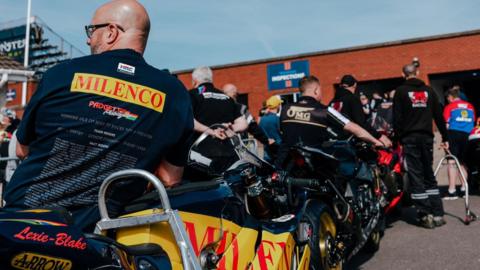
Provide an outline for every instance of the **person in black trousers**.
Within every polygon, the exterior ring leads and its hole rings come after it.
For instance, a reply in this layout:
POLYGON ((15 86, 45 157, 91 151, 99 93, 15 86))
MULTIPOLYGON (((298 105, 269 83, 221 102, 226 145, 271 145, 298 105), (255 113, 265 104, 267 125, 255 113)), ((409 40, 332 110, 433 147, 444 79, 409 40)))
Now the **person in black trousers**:
POLYGON ((410 183, 411 189, 411 197, 416 208, 419 220, 419 225, 430 229, 444 225, 446 223, 443 217, 444 213, 443 206, 435 177, 432 169, 433 157, 433 145, 432 118, 435 120, 436 125, 442 136, 441 148, 448 149, 447 131, 445 122, 443 118, 441 106, 438 98, 433 89, 428 86, 421 80, 417 78, 419 73, 415 65, 410 64, 403 67, 403 75, 406 80, 403 85, 398 88, 395 94, 393 102, 394 131, 396 139, 402 144, 405 159, 404 163, 410 183))

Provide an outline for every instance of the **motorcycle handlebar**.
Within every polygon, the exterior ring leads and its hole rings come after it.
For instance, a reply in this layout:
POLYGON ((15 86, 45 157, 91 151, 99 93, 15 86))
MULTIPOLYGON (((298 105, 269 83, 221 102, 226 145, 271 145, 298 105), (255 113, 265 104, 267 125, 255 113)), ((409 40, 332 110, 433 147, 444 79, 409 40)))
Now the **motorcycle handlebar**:
POLYGON ((388 152, 392 152, 392 149, 388 147, 384 146, 377 146, 373 148, 378 151, 380 150, 388 152))
POLYGON ((317 179, 302 178, 298 178, 288 177, 287 176, 286 183, 292 186, 304 188, 308 188, 315 189, 319 188, 321 186, 321 182, 317 179))

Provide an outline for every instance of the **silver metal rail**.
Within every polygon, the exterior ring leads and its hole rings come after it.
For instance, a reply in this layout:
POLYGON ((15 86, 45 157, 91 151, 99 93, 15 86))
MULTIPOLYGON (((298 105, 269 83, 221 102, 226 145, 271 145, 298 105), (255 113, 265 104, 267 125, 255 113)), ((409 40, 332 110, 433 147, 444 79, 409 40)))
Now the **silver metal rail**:
POLYGON ((171 209, 170 202, 165 188, 160 180, 152 174, 143 170, 133 169, 129 169, 114 173, 107 177, 102 184, 99 191, 99 209, 101 220, 96 224, 95 233, 99 234, 103 231, 110 229, 124 228, 161 222, 168 222, 168 223, 177 243, 182 258, 183 270, 200 270, 202 269, 194 251, 185 229, 184 225, 178 213, 178 210, 171 209), (154 185, 158 192, 161 203, 164 211, 149 215, 132 217, 115 218, 113 219, 109 217, 105 197, 109 186, 114 182, 124 178, 140 177, 147 180, 154 185))
POLYGON ((476 213, 475 215, 470 209, 469 204, 469 187, 468 182, 465 175, 464 174, 459 161, 456 156, 452 155, 450 151, 446 150, 446 155, 442 158, 438 164, 434 173, 435 178, 436 177, 439 171, 445 160, 452 159, 454 160, 457 168, 461 176, 461 180, 463 183, 465 187, 465 199, 464 197, 465 205, 466 216, 463 222, 467 225, 471 224, 469 223, 477 219, 476 213))

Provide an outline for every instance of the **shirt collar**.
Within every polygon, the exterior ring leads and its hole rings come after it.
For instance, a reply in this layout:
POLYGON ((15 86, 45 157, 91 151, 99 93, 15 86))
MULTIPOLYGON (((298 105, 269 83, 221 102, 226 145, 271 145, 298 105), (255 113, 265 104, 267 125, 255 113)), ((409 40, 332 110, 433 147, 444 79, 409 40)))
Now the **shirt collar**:
POLYGON ((199 94, 202 94, 206 92, 217 92, 213 84, 211 83, 201 83, 197 88, 199 94))
POLYGON ((299 98, 299 102, 308 103, 315 103, 317 102, 315 98, 308 96, 302 96, 299 98))
POLYGON ((143 62, 145 62, 143 55, 136 51, 132 49, 118 49, 114 50, 106 51, 100 54, 100 55, 104 55, 121 57, 133 59, 143 62))

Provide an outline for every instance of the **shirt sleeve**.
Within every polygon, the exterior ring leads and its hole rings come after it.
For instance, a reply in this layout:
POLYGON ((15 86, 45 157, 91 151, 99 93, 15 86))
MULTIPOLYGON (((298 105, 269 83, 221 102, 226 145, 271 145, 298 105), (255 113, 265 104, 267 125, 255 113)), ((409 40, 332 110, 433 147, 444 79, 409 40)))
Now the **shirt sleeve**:
POLYGON ((394 95, 392 107, 393 107, 393 126, 394 132, 396 139, 399 139, 399 137, 402 132, 401 128, 402 118, 401 98, 401 93, 397 88, 397 90, 394 95))
POLYGON ((40 82, 37 88, 27 106, 24 113, 21 121, 18 128, 17 135, 17 140, 20 144, 24 145, 28 145, 36 139, 35 124, 37 117, 37 112, 43 98, 45 89, 44 88, 45 83, 44 81, 46 77, 45 74, 43 79, 40 82))
POLYGON ((232 109, 232 115, 234 120, 241 116, 242 116, 241 108, 233 99, 229 98, 230 106, 232 109))
POLYGON ((197 91, 197 89, 193 89, 189 91, 189 94, 193 111, 193 115, 196 116, 198 115, 198 111, 200 106, 200 100, 201 98, 197 91))
POLYGON ((176 144, 172 147, 166 157, 167 161, 175 166, 182 167, 186 165, 191 144, 192 144, 194 136, 193 125, 193 116, 192 109, 193 108, 189 107, 183 132, 180 138, 176 144))
POLYGON ((328 123, 332 125, 335 129, 343 130, 343 129, 350 121, 347 117, 343 115, 331 107, 327 107, 327 119, 328 123))
POLYGON ((443 117, 446 123, 448 123, 450 118, 451 110, 451 106, 449 103, 445 108, 443 112, 443 117))
POLYGON ((444 118, 442 116, 442 110, 441 105, 437 96, 433 89, 430 89, 430 93, 432 94, 432 111, 434 120, 436 125, 442 136, 442 141, 444 142, 448 141, 448 138, 446 126, 444 118))

